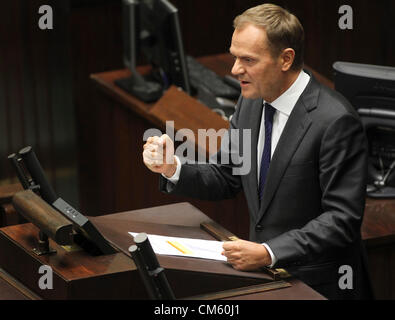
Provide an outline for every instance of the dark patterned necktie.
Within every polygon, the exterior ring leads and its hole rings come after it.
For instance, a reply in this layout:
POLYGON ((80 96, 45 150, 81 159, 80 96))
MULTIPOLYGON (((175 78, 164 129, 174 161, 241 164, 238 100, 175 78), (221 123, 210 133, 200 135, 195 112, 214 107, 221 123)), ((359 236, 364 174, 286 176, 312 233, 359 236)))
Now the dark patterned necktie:
POLYGON ((264 124, 265 134, 264 149, 262 154, 260 170, 259 189, 258 187, 259 200, 261 200, 263 196, 263 192, 267 174, 269 168, 271 157, 271 140, 272 136, 273 118, 275 110, 269 103, 265 103, 264 116, 264 124))

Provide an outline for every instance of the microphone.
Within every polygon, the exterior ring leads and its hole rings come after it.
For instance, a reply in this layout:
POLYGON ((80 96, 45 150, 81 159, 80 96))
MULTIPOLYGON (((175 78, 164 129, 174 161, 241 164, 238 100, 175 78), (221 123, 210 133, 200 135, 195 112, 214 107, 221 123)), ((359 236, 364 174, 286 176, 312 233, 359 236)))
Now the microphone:
POLYGON ((140 249, 135 245, 131 245, 128 250, 131 255, 134 262, 138 270, 149 296, 151 300, 158 300, 162 299, 160 294, 159 289, 155 283, 154 279, 151 277, 148 271, 147 267, 143 258, 140 249))
POLYGON ((136 246, 131 246, 129 250, 142 276, 144 283, 149 286, 147 288, 151 297, 152 298, 160 300, 174 300, 175 298, 174 294, 169 284, 163 269, 160 265, 149 241, 147 234, 143 233, 140 233, 133 238, 136 246))
POLYGON ((75 209, 69 204, 57 195, 49 183, 32 147, 28 146, 19 151, 19 155, 12 154, 8 157, 12 162, 17 172, 18 177, 25 189, 30 189, 34 191, 38 191, 41 198, 47 202, 51 206, 56 209, 76 227, 77 234, 74 236, 74 241, 87 251, 94 255, 103 254, 113 254, 117 252, 109 243, 89 219, 75 209), (28 179, 20 162, 22 159, 26 170, 30 175, 32 179, 28 179))
POLYGON ((51 204, 56 201, 58 197, 53 189, 49 183, 41 166, 31 146, 27 146, 19 151, 19 153, 23 160, 26 167, 35 183, 40 186, 39 191, 41 196, 47 203, 51 204))
POLYGON ((55 241, 58 245, 71 245, 73 242, 73 234, 72 223, 56 210, 51 207, 50 205, 37 195, 30 190, 25 190, 15 194, 12 199, 12 203, 17 211, 36 226, 49 237, 55 241))
POLYGON ((9 155, 8 158, 11 162, 16 172, 18 178, 20 182, 24 189, 29 189, 33 184, 33 183, 30 179, 30 182, 24 171, 23 167, 20 162, 22 160, 14 153, 13 153, 9 155))

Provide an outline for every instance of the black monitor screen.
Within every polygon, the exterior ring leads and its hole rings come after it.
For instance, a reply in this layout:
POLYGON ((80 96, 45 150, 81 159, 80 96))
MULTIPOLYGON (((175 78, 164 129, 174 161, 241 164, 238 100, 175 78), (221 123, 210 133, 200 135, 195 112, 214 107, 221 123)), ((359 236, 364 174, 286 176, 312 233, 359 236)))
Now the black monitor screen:
POLYGON ((369 111, 375 115, 387 118, 394 114, 395 116, 395 68, 390 67, 344 62, 336 62, 333 66, 335 70, 335 89, 344 95, 357 110, 361 114, 365 114, 369 111))
POLYGON ((186 62, 183 47, 181 29, 179 24, 178 13, 177 9, 169 2, 165 0, 140 0, 140 48, 144 55, 154 67, 160 68, 161 77, 165 88, 172 84, 183 88, 186 92, 190 93, 186 62))
POLYGON ((191 92, 179 21, 178 16, 178 11, 171 3, 166 0, 123 0, 123 28, 124 62, 130 69, 132 74, 131 78, 117 80, 116 84, 146 102, 152 102, 157 100, 168 87, 173 84, 181 88, 190 95, 191 92), (136 68, 137 55, 141 54, 153 66, 153 72, 148 76, 143 77, 137 73, 136 68))
POLYGON ((368 141, 369 147, 369 153, 368 190, 368 194, 373 197, 395 197, 395 68, 390 67, 344 62, 337 62, 333 65, 335 72, 335 89, 344 95, 357 110, 364 126, 368 141))

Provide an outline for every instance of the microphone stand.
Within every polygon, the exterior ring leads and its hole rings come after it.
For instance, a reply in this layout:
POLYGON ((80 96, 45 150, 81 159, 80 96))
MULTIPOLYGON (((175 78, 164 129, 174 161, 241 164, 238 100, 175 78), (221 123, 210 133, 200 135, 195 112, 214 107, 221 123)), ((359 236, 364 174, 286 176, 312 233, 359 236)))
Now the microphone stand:
POLYGON ((148 291, 150 298, 154 300, 174 300, 175 298, 174 294, 168 282, 163 269, 160 265, 149 241, 147 234, 141 233, 134 237, 135 246, 134 244, 128 249, 139 271, 143 281, 148 291))

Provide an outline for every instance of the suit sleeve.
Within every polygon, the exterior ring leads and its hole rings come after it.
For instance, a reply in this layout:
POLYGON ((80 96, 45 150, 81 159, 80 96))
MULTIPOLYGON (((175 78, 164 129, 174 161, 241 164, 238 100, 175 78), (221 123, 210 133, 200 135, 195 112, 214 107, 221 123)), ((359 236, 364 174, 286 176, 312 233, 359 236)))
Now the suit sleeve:
POLYGON ((366 191, 367 161, 367 143, 363 128, 359 120, 350 114, 346 114, 339 117, 328 126, 321 140, 319 159, 319 175, 322 197, 321 204, 322 212, 317 212, 317 217, 300 229, 295 229, 282 234, 272 239, 267 242, 278 260, 275 266, 297 265, 310 262, 319 257, 324 252, 335 251, 349 246, 360 238, 360 229, 364 210, 366 191))
MULTIPOLYGON (((203 200, 220 200, 233 198, 242 189, 240 176, 234 174, 234 169, 240 166, 240 156, 233 154, 235 144, 238 145, 238 141, 227 140, 222 138, 220 151, 211 158, 209 163, 204 164, 186 163, 182 164, 178 182, 174 184, 170 182, 164 177, 160 177, 159 188, 162 192, 196 198, 203 200)), ((227 133, 228 138, 233 136, 229 133, 234 129, 238 128, 238 119, 241 107, 242 98, 240 98, 237 104, 237 109, 230 123, 230 127, 227 133)))

